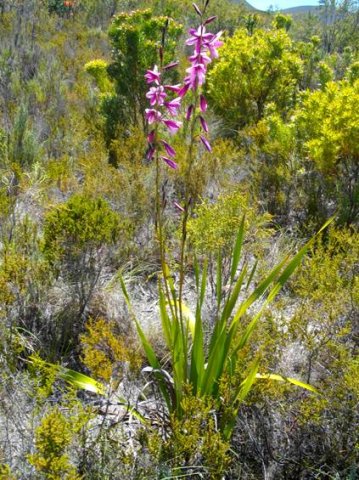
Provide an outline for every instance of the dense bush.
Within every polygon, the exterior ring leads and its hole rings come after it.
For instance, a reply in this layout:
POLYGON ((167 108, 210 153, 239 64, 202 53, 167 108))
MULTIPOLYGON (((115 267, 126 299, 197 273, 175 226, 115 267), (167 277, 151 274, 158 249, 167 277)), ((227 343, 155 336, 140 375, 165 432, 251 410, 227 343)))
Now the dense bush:
POLYGON ((228 38, 221 52, 221 57, 210 72, 208 82, 208 94, 213 104, 214 111, 223 118, 230 133, 262 119, 265 113, 265 109, 270 103, 274 103, 276 109, 280 114, 285 115, 295 103, 298 86, 302 73, 302 62, 288 34, 282 29, 270 31, 257 30, 251 35, 244 29, 238 29, 232 38, 228 38))

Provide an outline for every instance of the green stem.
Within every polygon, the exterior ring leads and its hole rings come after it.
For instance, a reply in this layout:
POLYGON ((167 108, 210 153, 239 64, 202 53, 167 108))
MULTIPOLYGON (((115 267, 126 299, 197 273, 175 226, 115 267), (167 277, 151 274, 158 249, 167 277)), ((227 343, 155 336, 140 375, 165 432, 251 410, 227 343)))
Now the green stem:
MULTIPOLYGON (((185 173, 185 183, 186 187, 185 196, 184 212, 182 220, 182 229, 180 253, 180 265, 179 288, 179 304, 180 322, 183 341, 187 343, 187 336, 183 334, 185 331, 183 321, 182 301, 186 266, 187 226, 189 217, 191 212, 191 192, 188 187, 193 166, 194 163, 193 154, 195 139, 196 113, 198 105, 199 97, 197 90, 195 94, 193 112, 193 116, 190 129, 190 142, 187 157, 187 169, 185 173)), ((184 349, 186 346, 184 343, 184 349)))

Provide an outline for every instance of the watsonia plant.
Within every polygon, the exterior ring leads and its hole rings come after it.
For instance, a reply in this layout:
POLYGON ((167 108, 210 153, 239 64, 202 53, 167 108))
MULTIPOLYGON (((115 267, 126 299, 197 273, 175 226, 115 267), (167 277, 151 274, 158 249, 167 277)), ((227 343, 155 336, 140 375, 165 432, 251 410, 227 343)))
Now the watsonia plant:
MULTIPOLYGON (((174 169, 178 167, 174 160, 176 153, 165 137, 166 133, 174 134, 181 128, 182 122, 173 119, 179 112, 185 96, 191 98, 183 120, 188 123, 188 149, 186 178, 190 177, 193 164, 196 160, 195 149, 198 142, 211 152, 211 146, 208 140, 208 127, 203 115, 207 108, 207 102, 202 93, 208 63, 219 55, 217 49, 223 43, 219 40, 221 33, 213 34, 206 31, 206 27, 216 17, 205 18, 205 12, 210 0, 205 0, 202 11, 195 3, 194 7, 201 20, 200 27, 189 31, 190 37, 185 43, 194 47, 194 53, 189 59, 191 63, 183 85, 167 86, 163 80, 168 70, 177 66, 177 61, 163 66, 166 26, 164 27, 159 56, 160 64, 147 71, 145 78, 152 85, 147 95, 151 106, 146 112, 148 123, 154 126, 148 137, 147 159, 156 161, 157 172, 156 185, 157 198, 156 207, 156 233, 159 244, 162 272, 162 278, 159 282, 159 306, 164 336, 171 358, 172 376, 164 370, 158 357, 135 316, 137 330, 150 365, 145 371, 152 371, 170 413, 180 420, 184 414, 183 401, 190 386, 193 395, 199 398, 211 397, 216 406, 219 419, 219 427, 224 439, 230 439, 240 403, 245 399, 256 379, 269 379, 289 382, 315 392, 314 388, 297 380, 279 375, 259 373, 259 359, 255 360, 249 370, 243 374, 242 380, 235 382, 238 375, 237 360, 239 353, 245 349, 264 309, 272 302, 301 261, 314 239, 310 240, 292 259, 286 257, 261 281, 247 297, 242 300, 243 292, 248 290, 255 271, 240 258, 245 235, 243 219, 232 251, 229 286, 223 284, 221 258, 219 253, 216 286, 217 314, 207 342, 204 335, 202 309, 206 295, 207 281, 207 264, 205 260, 201 267, 196 261, 194 267, 197 290, 196 310, 194 316, 183 302, 183 290, 185 279, 187 223, 194 200, 188 191, 176 205, 182 216, 182 234, 178 285, 174 280, 166 261, 166 249, 163 231, 163 214, 161 172, 165 164, 174 169), (224 377, 229 378, 234 386, 226 407, 226 415, 222 415, 220 384, 224 377), (252 305, 259 300, 261 305, 247 325, 243 326, 241 321, 252 305), (178 94, 176 98, 168 99, 172 92, 178 94)), ((122 278, 122 287, 129 309, 133 313, 129 296, 122 278)))

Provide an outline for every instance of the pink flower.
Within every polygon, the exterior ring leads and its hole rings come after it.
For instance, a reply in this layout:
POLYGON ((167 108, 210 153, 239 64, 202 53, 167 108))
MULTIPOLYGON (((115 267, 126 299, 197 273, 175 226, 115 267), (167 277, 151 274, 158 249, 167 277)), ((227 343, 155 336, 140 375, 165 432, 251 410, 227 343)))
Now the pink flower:
POLYGON ((158 69, 158 68, 156 64, 153 69, 154 70, 147 70, 145 77, 148 84, 155 82, 158 86, 159 84, 160 76, 161 74, 158 69))
POLYGON ((178 97, 168 102, 164 102, 164 104, 167 109, 170 113, 171 115, 176 116, 178 112, 176 111, 180 108, 181 104, 181 97, 178 97))
POLYGON ((149 124, 160 121, 162 117, 161 113, 158 111, 154 109, 145 109, 145 115, 147 120, 149 124))
POLYGON ((188 30, 190 35, 191 35, 186 41, 186 45, 194 45, 195 47, 195 52, 200 54, 202 45, 206 44, 207 43, 212 39, 214 35, 210 33, 205 33, 206 31, 204 26, 200 25, 197 30, 193 29, 188 30))
POLYGON ((178 91, 178 94, 180 97, 184 97, 186 94, 190 87, 189 78, 187 77, 186 76, 185 83, 182 88, 178 91))
POLYGON ((206 25, 214 21, 217 17, 218 16, 212 16, 208 18, 204 23, 204 25, 206 25))
POLYGON ((153 159, 155 151, 156 150, 154 146, 153 145, 149 145, 148 149, 147 150, 145 155, 147 160, 149 161, 153 159))
POLYGON ((201 134, 200 139, 206 149, 210 152, 212 151, 211 145, 210 144, 207 139, 203 136, 201 134))
POLYGON ((206 46, 208 48, 211 58, 218 58, 219 55, 217 49, 223 45, 223 42, 219 40, 223 32, 221 31, 214 35, 210 42, 207 43, 206 46))
POLYGON ((198 4, 194 3, 192 4, 196 12, 199 16, 202 16, 202 12, 201 11, 197 5, 198 4))
POLYGON ((207 64, 211 62, 211 60, 205 53, 201 52, 201 53, 195 54, 189 57, 190 62, 196 64, 202 64, 206 66, 207 64))
POLYGON ((208 128, 207 121, 206 123, 205 119, 201 116, 199 117, 202 128, 207 134, 209 130, 208 128))
POLYGON ((208 107, 207 101, 205 97, 201 93, 200 98, 200 109, 202 113, 206 111, 208 107))
POLYGON ((168 155, 172 157, 175 157, 176 153, 172 146, 167 143, 166 141, 162 140, 161 142, 165 148, 168 155))
POLYGON ((187 109, 186 116, 187 117, 185 117, 187 121, 189 121, 193 112, 194 108, 193 104, 191 104, 187 109))
POLYGON ((175 202, 174 201, 174 205, 176 209, 177 209, 181 212, 185 212, 185 210, 179 203, 175 202))
POLYGON ((177 163, 170 159, 164 156, 161 156, 161 159, 167 163, 172 169, 177 169, 178 167, 177 163))
POLYGON ((189 73, 188 80, 190 87, 194 90, 199 86, 203 85, 205 78, 206 69, 204 65, 202 64, 197 64, 185 70, 189 73))
POLYGON ((147 139, 148 143, 154 143, 155 139, 155 130, 153 130, 148 134, 147 139))
POLYGON ((159 86, 157 87, 151 87, 149 91, 147 92, 146 96, 150 101, 150 105, 153 106, 157 104, 162 106, 167 95, 164 91, 164 87, 163 86, 159 86))
POLYGON ((178 93, 181 89, 181 85, 179 84, 175 85, 164 85, 164 88, 171 91, 178 93))
POLYGON ((172 120, 168 119, 168 120, 166 119, 162 121, 166 126, 171 134, 175 134, 181 126, 182 124, 182 122, 172 120))
POLYGON ((163 67, 164 70, 169 70, 175 67, 179 64, 179 61, 174 61, 168 64, 163 67))

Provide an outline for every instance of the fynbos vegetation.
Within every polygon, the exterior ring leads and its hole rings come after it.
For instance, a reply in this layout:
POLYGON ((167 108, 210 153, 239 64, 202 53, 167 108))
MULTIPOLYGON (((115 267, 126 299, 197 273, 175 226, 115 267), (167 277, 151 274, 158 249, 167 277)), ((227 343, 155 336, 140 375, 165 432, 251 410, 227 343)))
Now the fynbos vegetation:
POLYGON ((358 475, 357 411, 359 394, 357 349, 359 289, 358 274, 359 80, 358 5, 354 2, 324 2, 309 13, 288 14, 256 11, 247 4, 226 0, 174 1, 14 0, 0 5, 0 480, 88 480, 217 479, 240 480, 355 479, 358 475))

